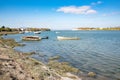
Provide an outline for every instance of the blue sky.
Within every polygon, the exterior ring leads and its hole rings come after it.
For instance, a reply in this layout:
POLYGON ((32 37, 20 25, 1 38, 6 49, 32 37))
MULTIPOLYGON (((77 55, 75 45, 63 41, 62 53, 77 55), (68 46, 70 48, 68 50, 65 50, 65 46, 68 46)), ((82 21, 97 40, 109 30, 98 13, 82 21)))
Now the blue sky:
POLYGON ((107 27, 120 26, 120 0, 0 0, 0 26, 5 25, 3 26, 14 27, 45 27, 53 29, 71 29, 79 27, 107 27))

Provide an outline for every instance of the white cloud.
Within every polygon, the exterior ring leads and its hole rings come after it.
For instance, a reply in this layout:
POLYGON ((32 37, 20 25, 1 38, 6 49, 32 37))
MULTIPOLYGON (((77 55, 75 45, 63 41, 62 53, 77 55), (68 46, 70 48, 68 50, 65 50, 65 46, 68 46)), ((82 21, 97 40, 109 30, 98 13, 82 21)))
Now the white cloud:
POLYGON ((96 2, 92 2, 91 5, 95 5, 102 4, 102 1, 98 1, 96 2))
POLYGON ((98 13, 94 10, 89 10, 85 13, 88 14, 98 13))
POLYGON ((66 6, 64 7, 59 7, 61 8, 57 9, 57 12, 72 13, 73 14, 94 14, 98 12, 90 7, 92 6, 78 6, 80 7, 72 6, 66 6))

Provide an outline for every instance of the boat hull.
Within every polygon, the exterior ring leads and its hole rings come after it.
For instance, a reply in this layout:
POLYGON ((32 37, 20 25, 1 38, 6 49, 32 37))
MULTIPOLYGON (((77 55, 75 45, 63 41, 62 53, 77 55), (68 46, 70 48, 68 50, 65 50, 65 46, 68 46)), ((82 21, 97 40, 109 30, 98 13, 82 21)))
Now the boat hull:
POLYGON ((67 37, 57 36, 57 39, 60 40, 79 40, 81 38, 75 37, 67 37))
POLYGON ((37 36, 26 36, 21 38, 23 39, 21 40, 28 41, 37 41, 41 40, 41 38, 37 36))
POLYGON ((33 32, 36 34, 41 34, 41 31, 37 31, 39 32, 33 32))

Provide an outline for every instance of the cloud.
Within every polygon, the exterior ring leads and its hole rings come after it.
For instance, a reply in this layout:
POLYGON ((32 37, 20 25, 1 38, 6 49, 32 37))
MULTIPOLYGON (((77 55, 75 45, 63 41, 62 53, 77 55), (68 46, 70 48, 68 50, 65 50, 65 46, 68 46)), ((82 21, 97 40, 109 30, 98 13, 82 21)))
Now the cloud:
POLYGON ((57 12, 72 13, 73 14, 94 14, 98 12, 90 7, 92 6, 78 6, 80 7, 72 6, 65 6, 64 7, 60 7, 58 10, 57 8, 57 12))
POLYGON ((92 2, 91 5, 95 5, 102 4, 102 1, 98 1, 96 2, 92 2))

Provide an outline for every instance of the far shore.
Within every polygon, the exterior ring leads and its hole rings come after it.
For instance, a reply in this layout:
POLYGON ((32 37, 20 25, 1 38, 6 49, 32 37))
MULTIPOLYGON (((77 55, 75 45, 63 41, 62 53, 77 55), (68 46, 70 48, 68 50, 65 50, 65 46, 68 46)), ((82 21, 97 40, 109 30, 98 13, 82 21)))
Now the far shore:
POLYGON ((20 32, 18 31, 13 31, 9 32, 5 31, 1 31, 3 32, 0 32, 0 35, 11 34, 18 34, 20 32))

